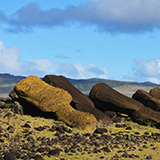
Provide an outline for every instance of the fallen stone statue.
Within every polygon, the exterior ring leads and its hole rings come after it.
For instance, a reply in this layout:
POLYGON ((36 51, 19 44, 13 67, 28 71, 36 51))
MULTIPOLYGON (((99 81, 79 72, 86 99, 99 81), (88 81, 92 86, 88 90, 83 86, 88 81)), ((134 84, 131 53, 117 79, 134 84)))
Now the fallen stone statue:
POLYGON ((70 106, 71 100, 72 102, 72 97, 68 92, 61 88, 54 87, 41 80, 41 79, 36 76, 32 75, 20 81, 14 88, 15 91, 19 98, 27 104, 26 106, 32 105, 39 109, 40 111, 52 113, 56 116, 57 120, 63 121, 64 122, 72 127, 76 127, 87 132, 92 132, 96 129, 97 125, 97 121, 95 117, 91 114, 86 112, 82 112, 74 109, 74 108, 70 106))
POLYGON ((108 110, 117 112, 124 113, 130 116, 134 121, 139 122, 146 120, 148 120, 154 123, 154 125, 159 126, 160 124, 160 112, 155 111, 143 105, 143 104, 136 100, 128 97, 118 92, 107 85, 108 84, 102 83, 98 83, 94 85, 90 92, 90 93, 89 97, 91 98, 95 105, 98 109, 104 112, 108 110))

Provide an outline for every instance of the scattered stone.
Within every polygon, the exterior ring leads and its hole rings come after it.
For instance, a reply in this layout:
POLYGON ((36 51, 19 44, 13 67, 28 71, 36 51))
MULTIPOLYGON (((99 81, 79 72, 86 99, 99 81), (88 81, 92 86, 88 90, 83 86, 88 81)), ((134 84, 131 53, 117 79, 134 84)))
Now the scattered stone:
POLYGON ((107 147, 103 147, 101 150, 105 152, 111 152, 111 150, 107 147))
POLYGON ((60 126, 55 129, 61 133, 65 133, 64 128, 61 126, 60 126))
POLYGON ((25 123, 24 126, 21 127, 27 128, 31 128, 31 126, 27 123, 25 123))
POLYGON ((34 158, 34 160, 44 160, 42 156, 40 155, 36 155, 32 158, 34 158))
POLYGON ((98 158, 100 159, 104 159, 106 157, 102 156, 100 157, 98 158))
POLYGON ((125 124, 116 124, 115 127, 120 128, 124 128, 128 126, 125 124))
POLYGON ((48 155, 56 156, 60 156, 59 155, 62 150, 58 148, 57 148, 53 150, 50 150, 48 153, 48 155))
POLYGON ((38 148, 37 151, 38 152, 42 153, 45 152, 49 152, 51 149, 48 147, 40 147, 42 148, 38 148))
POLYGON ((148 155, 147 157, 146 155, 146 159, 152 159, 152 155, 148 155))
POLYGON ((93 132, 99 134, 107 133, 109 131, 105 128, 98 128, 93 132))
POLYGON ((132 127, 128 126, 130 127, 126 127, 126 130, 132 130, 132 127))
POLYGON ((144 135, 149 135, 149 132, 145 131, 147 132, 144 132, 144 135))
POLYGON ((9 132, 10 133, 14 133, 15 129, 14 127, 10 125, 7 129, 9 132))
POLYGON ((129 154, 125 151, 123 155, 122 156, 122 157, 129 158, 129 154))
POLYGON ((38 131, 43 131, 45 128, 41 126, 33 128, 38 131))

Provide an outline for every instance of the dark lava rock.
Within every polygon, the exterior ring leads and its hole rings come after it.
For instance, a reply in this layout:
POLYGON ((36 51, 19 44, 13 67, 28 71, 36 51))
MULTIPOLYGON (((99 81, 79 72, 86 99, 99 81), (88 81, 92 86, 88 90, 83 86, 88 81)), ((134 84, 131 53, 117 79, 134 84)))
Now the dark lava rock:
POLYGON ((126 127, 126 130, 132 130, 132 127, 128 126, 130 127, 126 127))
POLYGON ((36 128, 37 127, 33 128, 38 131, 43 131, 45 128, 41 126, 40 126, 36 128))
POLYGON ((42 153, 43 152, 49 152, 51 149, 48 147, 40 147, 42 148, 38 148, 37 151, 38 152, 42 153))
POLYGON ((27 128, 31 128, 31 126, 27 123, 26 122, 24 126, 21 127, 27 128))
POLYGON ((16 160, 15 154, 12 152, 7 152, 6 154, 5 152, 4 159, 5 160, 16 160))
POLYGON ((6 139, 7 137, 8 139, 9 135, 8 133, 4 133, 3 135, 6 139))
POLYGON ((15 129, 14 127, 10 125, 7 129, 9 132, 10 133, 14 133, 15 129))
POLYGON ((53 125, 49 130, 49 131, 54 132, 55 131, 57 127, 53 125))
POLYGON ((146 155, 146 159, 152 159, 152 155, 148 155, 147 157, 146 155))
POLYGON ((145 131, 147 132, 144 132, 144 135, 149 135, 149 132, 145 131))
POLYGON ((61 125, 60 127, 58 127, 55 129, 61 133, 65 133, 64 129, 61 125))
POLYGON ((120 128, 124 128, 128 126, 125 124, 116 124, 115 127, 120 128))
POLYGON ((91 133, 87 133, 83 136, 90 137, 91 135, 91 133))
POLYGON ((100 157, 98 158, 100 159, 104 159, 106 157, 102 156, 100 157))
POLYGON ((3 130, 1 126, 0 125, 0 134, 3 130))
POLYGON ((34 160, 44 160, 42 156, 40 155, 36 155, 32 158, 34 158, 34 160))
POLYGON ((117 113, 113 111, 105 111, 105 114, 111 118, 115 118, 117 115, 117 113))
POLYGON ((101 150, 105 152, 111 152, 111 150, 107 147, 103 147, 101 150))
POLYGON ((97 128, 94 132, 94 133, 101 134, 108 132, 108 130, 104 128, 97 128))
POLYGON ((129 154, 127 152, 124 152, 123 156, 122 154, 122 157, 129 158, 129 154))
POLYGON ((28 155, 24 155, 20 158, 24 160, 29 160, 30 159, 28 155))
POLYGON ((51 150, 48 152, 49 157, 51 155, 55 156, 59 156, 59 155, 62 150, 58 148, 51 150))

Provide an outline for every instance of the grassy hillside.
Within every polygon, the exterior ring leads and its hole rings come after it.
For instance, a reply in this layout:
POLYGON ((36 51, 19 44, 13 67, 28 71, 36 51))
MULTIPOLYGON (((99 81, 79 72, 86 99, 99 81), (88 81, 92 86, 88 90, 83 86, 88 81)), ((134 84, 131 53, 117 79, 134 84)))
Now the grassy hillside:
MULTIPOLYGON (((77 89, 81 91, 85 94, 89 94, 89 93, 91 89, 96 83, 103 82, 107 84, 111 87, 120 92, 123 94, 127 95, 127 96, 131 97, 134 92, 138 89, 142 89, 146 91, 148 91, 152 88, 159 86, 159 85, 149 82, 140 83, 134 82, 119 81, 115 80, 103 79, 94 78, 92 79, 68 79, 77 89)), ((19 81, 25 78, 24 76, 16 76, 8 74, 0 74, 0 97, 7 97, 9 92, 10 92, 19 81)))

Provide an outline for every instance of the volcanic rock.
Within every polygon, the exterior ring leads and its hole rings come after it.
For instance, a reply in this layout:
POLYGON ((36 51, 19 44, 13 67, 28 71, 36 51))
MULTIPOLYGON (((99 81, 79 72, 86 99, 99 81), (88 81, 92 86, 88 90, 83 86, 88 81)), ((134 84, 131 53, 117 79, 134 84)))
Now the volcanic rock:
POLYGON ((106 115, 102 112, 96 108, 95 108, 93 103, 89 97, 85 95, 73 86, 68 80, 68 79, 63 76, 49 75, 47 75, 42 79, 46 82, 51 85, 55 87, 58 87, 63 89, 69 92, 73 98, 72 103, 71 101, 71 106, 77 110, 85 112, 88 112, 94 115, 98 121, 98 126, 105 127, 111 124, 112 124, 112 120, 106 115))
POLYGON ((138 90, 133 94, 132 98, 142 103, 146 106, 156 111, 160 111, 160 99, 158 99, 154 97, 150 94, 143 90, 138 90))
POLYGON ((156 88, 151 89, 149 93, 151 95, 157 99, 159 99, 160 101, 160 87, 156 87, 156 88))
POLYGON ((159 125, 160 123, 160 113, 153 110, 147 107, 146 107, 141 103, 118 92, 110 87, 105 83, 99 83, 95 84, 90 92, 90 94, 89 96, 92 100, 97 108, 104 112, 107 110, 128 114, 133 120, 139 122, 144 120, 147 119, 153 122, 157 125, 159 125))
MULTIPOLYGON (((19 97, 22 100, 26 103, 28 103, 28 105, 24 107, 26 108, 30 106, 30 104, 41 111, 45 112, 49 112, 51 114, 53 113, 54 116, 56 116, 57 120, 60 120, 73 127, 76 127, 85 131, 92 132, 94 131, 97 125, 97 121, 95 117, 91 114, 75 110, 74 108, 70 106, 70 104, 72 100, 72 96, 66 91, 60 88, 54 87, 41 80, 41 79, 36 76, 28 76, 28 77, 20 81, 14 88, 14 89, 16 93, 19 97)), ((29 112, 34 112, 34 108, 29 108, 27 109, 31 111, 29 112)))

